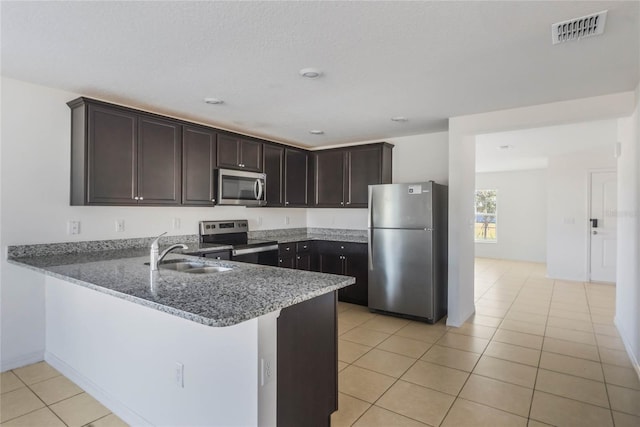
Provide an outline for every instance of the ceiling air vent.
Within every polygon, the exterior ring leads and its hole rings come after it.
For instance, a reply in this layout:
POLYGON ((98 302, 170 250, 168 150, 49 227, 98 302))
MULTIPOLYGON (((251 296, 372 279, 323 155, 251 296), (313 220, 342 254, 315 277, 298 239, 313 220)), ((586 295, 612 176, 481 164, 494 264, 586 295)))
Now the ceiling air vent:
POLYGON ((570 20, 559 22, 552 25, 552 43, 557 44, 573 40, 599 35, 604 32, 607 13, 606 10, 597 13, 570 20))

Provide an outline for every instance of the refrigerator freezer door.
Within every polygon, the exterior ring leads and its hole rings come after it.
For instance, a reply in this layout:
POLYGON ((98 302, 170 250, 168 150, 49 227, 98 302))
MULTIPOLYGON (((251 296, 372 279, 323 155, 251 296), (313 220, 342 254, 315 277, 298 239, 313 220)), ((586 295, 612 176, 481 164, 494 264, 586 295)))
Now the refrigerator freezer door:
POLYGON ((432 227, 432 182, 427 182, 412 184, 390 184, 369 186, 369 228, 405 228, 422 229, 432 227))
POLYGON ((369 229, 369 275, 368 288, 369 308, 432 319, 434 315, 432 258, 433 253, 432 240, 432 232, 424 230, 389 229, 369 229))

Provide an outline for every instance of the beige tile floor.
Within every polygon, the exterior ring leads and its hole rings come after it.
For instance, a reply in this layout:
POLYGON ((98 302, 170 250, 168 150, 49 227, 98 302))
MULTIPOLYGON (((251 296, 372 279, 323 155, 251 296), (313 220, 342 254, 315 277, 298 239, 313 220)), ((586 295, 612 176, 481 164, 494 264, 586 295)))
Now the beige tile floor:
POLYGON ((506 426, 640 426, 640 381, 629 360, 613 322, 615 299, 615 286, 546 279, 544 264, 477 259, 475 275, 476 315, 460 328, 449 328, 442 322, 432 325, 370 313, 367 307, 339 303, 339 411, 332 415, 332 426, 453 426, 457 427, 506 426))
POLYGON ((83 426, 98 427, 122 427, 127 425, 97 401, 45 362, 41 362, 2 373, 0 379, 0 426, 67 427, 79 427, 83 426))

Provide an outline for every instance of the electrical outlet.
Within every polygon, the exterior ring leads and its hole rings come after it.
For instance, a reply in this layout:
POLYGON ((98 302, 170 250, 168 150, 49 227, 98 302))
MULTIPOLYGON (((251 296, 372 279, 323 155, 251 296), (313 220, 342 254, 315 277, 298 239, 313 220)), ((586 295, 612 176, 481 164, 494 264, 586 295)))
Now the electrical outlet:
POLYGON ((181 221, 180 218, 173 218, 173 229, 176 230, 180 229, 181 225, 181 221))
POLYGON ((180 388, 184 388, 184 366, 181 362, 176 362, 175 367, 175 377, 176 385, 180 388))
POLYGON ((260 381, 261 387, 269 383, 273 380, 275 372, 274 371, 275 368, 274 363, 274 359, 272 355, 265 355, 265 357, 261 358, 261 367, 260 372, 261 376, 260 381))
POLYGON ((118 219, 120 220, 116 220, 115 224, 116 232, 124 232, 125 230, 125 220, 123 219, 118 219))
POLYGON ((258 217, 257 220, 257 224, 258 226, 262 226, 263 222, 263 218, 262 217, 258 217))
POLYGON ((68 221, 68 234, 71 235, 76 235, 80 234, 81 230, 81 225, 80 221, 68 221))
POLYGON ((289 225, 290 223, 290 218, 289 216, 285 216, 285 225, 289 225))

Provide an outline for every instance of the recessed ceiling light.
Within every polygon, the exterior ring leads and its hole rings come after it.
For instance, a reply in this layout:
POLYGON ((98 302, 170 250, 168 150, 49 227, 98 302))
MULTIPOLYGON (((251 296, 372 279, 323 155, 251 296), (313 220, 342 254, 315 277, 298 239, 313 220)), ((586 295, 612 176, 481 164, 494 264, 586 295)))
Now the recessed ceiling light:
POLYGON ((498 149, 501 150, 509 150, 513 149, 513 146, 511 145, 502 145, 498 146, 498 149))
POLYGON ((322 75, 322 71, 318 69, 314 68, 304 68, 299 71, 300 75, 306 78, 314 79, 319 77, 322 75))
POLYGON ((224 102, 222 99, 209 97, 207 98, 205 98, 204 101, 205 103, 214 105, 223 104, 224 102))
POLYGON ((324 131, 320 130, 310 130, 309 133, 315 135, 320 135, 324 134, 324 131))
POLYGON ((408 120, 409 119, 403 116, 396 116, 391 118, 391 120, 395 122, 407 122, 408 120))

